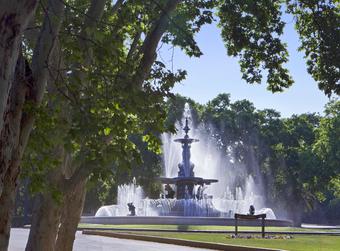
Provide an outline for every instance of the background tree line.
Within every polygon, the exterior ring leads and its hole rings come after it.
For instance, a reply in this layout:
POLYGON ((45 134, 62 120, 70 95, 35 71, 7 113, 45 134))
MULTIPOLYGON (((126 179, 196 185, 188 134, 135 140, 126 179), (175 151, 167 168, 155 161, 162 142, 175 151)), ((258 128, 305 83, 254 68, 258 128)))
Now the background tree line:
MULTIPOLYGON (((332 100, 325 107, 324 115, 312 113, 293 115, 288 118, 282 118, 279 112, 271 109, 257 110, 250 101, 246 100, 231 102, 229 94, 221 94, 204 105, 199 104, 192 100, 178 95, 167 102, 167 123, 172 126, 181 119, 185 102, 189 103, 191 107, 195 124, 202 123, 208 134, 213 129, 212 137, 216 137, 217 147, 226 154, 231 145, 235 151, 236 161, 246 166, 249 173, 255 177, 259 175, 264 185, 263 192, 266 198, 266 205, 273 208, 278 215, 292 219, 297 222, 301 221, 328 224, 339 223, 340 201, 340 141, 340 100, 332 100), (254 172, 254 160, 261 173, 254 172)), ((136 142, 137 147, 141 149, 142 163, 133 165, 131 169, 115 172, 110 181, 103 181, 88 188, 84 212, 92 214, 102 205, 116 203, 117 185, 130 183, 134 176, 150 198, 158 198, 162 190, 156 179, 162 174, 162 157, 148 150, 144 142, 136 142)))
MULTIPOLYGON (((340 101, 334 99, 327 104, 323 116, 313 113, 294 115, 288 118, 282 118, 279 112, 271 109, 257 110, 250 101, 246 100, 231 102, 229 94, 221 94, 204 105, 199 104, 192 100, 178 95, 169 99, 166 104, 167 116, 166 122, 169 127, 174 126, 175 122, 181 120, 185 102, 190 104, 195 124, 202 123, 209 134, 213 129, 216 144, 221 151, 226 153, 229 146, 233 147, 239 163, 244 164, 249 172, 255 177, 260 175, 264 186, 264 194, 266 198, 266 204, 274 209, 277 214, 292 219, 297 222, 301 221, 328 224, 339 224, 340 200, 340 141, 340 101), (252 173, 254 161, 259 168, 260 173, 252 173)), ((117 189, 118 185, 130 183, 134 176, 149 198, 158 198, 162 190, 157 178, 162 174, 163 169, 162 156, 148 149, 147 144, 134 136, 130 137, 140 151, 142 162, 131 164, 131 167, 126 169, 111 167, 112 173, 108 179, 100 179, 93 177, 89 180, 84 209, 84 214, 93 215, 100 206, 116 203, 117 189)), ((23 180, 22 184, 22 192, 17 197, 17 215, 23 215, 27 185, 23 180)))

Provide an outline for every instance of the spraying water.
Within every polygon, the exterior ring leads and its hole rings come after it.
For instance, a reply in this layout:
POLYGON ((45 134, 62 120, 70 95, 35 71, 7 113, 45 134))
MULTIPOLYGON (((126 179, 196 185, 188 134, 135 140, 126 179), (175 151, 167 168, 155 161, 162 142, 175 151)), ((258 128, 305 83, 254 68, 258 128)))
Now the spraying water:
POLYGON ((101 207, 96 213, 95 216, 113 216, 117 215, 124 216, 128 215, 129 213, 127 205, 129 203, 134 203, 132 204, 136 206, 137 210, 138 210, 144 207, 143 203, 144 193, 142 187, 137 185, 135 180, 137 179, 133 178, 133 182, 129 184, 119 185, 118 190, 117 205, 113 205, 105 206, 101 207))
MULTIPOLYGON (((264 207, 265 198, 261 195, 263 187, 259 178, 255 183, 254 177, 249 174, 246 166, 236 161, 237 157, 233 150, 233 146, 226 147, 227 151, 221 151, 216 140, 213 135, 213 128, 204 124, 194 125, 190 108, 188 104, 185 104, 183 115, 181 120, 176 123, 177 133, 173 134, 166 133, 162 135, 164 168, 163 175, 169 180, 174 180, 179 179, 178 175, 179 165, 184 157, 181 149, 191 127, 192 142, 197 141, 193 138, 200 138, 200 142, 189 146, 189 155, 194 166, 194 179, 202 179, 197 177, 204 177, 204 179, 218 180, 218 182, 209 184, 209 186, 196 185, 191 189, 189 197, 188 187, 185 185, 185 195, 178 199, 168 198, 163 197, 155 200, 147 199, 143 199, 143 193, 141 187, 137 186, 135 181, 131 184, 118 187, 118 205, 108 206, 104 206, 97 211, 96 216, 109 216, 128 215, 127 203, 133 202, 137 209, 137 215, 153 216, 158 215, 162 216, 167 215, 198 216, 216 216, 233 217, 233 213, 247 213, 251 204, 257 209, 256 213, 267 213, 267 218, 275 219, 275 213, 270 209, 264 207), (186 135, 183 139, 182 129, 184 127, 186 135), (182 145, 177 143, 173 141, 181 142, 182 145)), ((251 168, 255 169, 255 173, 259 173, 258 166, 254 157, 254 162, 251 168)), ((236 142, 235 144, 243 144, 243 142, 236 142)), ((176 190, 176 186, 172 188, 176 190)))

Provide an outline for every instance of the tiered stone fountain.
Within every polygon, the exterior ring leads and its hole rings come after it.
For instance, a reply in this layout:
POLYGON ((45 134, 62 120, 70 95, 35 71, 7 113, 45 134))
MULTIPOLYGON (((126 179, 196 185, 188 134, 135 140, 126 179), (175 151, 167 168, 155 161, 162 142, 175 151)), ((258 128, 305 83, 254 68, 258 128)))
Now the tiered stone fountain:
POLYGON ((191 154, 190 152, 191 144, 200 140, 194 139, 189 137, 188 133, 190 129, 188 125, 188 118, 186 118, 185 123, 185 127, 183 128, 185 135, 183 138, 175 139, 175 142, 181 143, 182 147, 182 162, 178 164, 179 171, 178 172, 178 177, 171 178, 165 177, 160 178, 161 182, 168 185, 173 184, 175 185, 176 195, 176 199, 204 199, 200 191, 203 191, 203 187, 219 181, 216 179, 206 179, 199 177, 195 177, 194 169, 195 165, 190 161, 191 154), (200 187, 195 190, 194 188, 198 186, 200 187))
POLYGON ((291 221, 275 220, 276 216, 270 208, 264 208, 264 199, 258 191, 261 191, 251 175, 244 174, 244 185, 233 185, 226 180, 233 178, 233 168, 229 166, 225 159, 219 159, 219 155, 212 151, 213 147, 208 144, 210 136, 205 134, 203 130, 199 132, 196 128, 192 134, 204 139, 204 145, 197 144, 191 149, 193 143, 200 142, 195 137, 191 138, 189 134, 190 129, 189 125, 191 120, 190 108, 186 104, 184 113, 183 124, 184 136, 163 135, 165 177, 160 177, 159 182, 163 183, 163 192, 158 199, 145 198, 141 187, 137 185, 135 180, 130 184, 126 184, 118 187, 118 194, 117 205, 111 205, 100 207, 94 217, 83 217, 82 222, 87 223, 110 224, 173 224, 232 225, 234 213, 247 213, 250 205, 255 205, 256 213, 267 213, 267 224, 274 226, 285 226, 290 225, 291 221), (206 178, 195 176, 195 166, 191 161, 192 156, 199 165, 196 171, 202 176, 219 177, 217 178, 206 178), (129 216, 128 205, 132 203, 136 209, 136 216, 129 216), (173 142, 180 143, 182 147, 181 151, 173 142))

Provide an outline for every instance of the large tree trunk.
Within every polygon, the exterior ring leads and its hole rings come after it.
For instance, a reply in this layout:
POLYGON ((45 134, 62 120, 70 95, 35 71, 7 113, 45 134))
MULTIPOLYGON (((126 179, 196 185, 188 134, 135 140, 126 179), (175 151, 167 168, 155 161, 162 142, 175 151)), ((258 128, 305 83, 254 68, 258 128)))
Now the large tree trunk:
POLYGON ((3 127, 0 133, 0 197, 3 187, 4 179, 8 172, 14 172, 9 169, 14 167, 12 157, 17 158, 17 154, 12 153, 19 150, 20 132, 22 127, 21 123, 22 121, 23 109, 27 94, 29 90, 32 83, 31 73, 22 55, 18 59, 16 66, 15 76, 13 81, 8 99, 4 117, 1 121, 3 121, 3 127))
MULTIPOLYGON (((49 191, 45 191, 37 195, 34 202, 34 207, 32 215, 32 222, 29 236, 28 240, 25 251, 54 251, 61 216, 64 197, 63 193, 59 194, 59 196, 53 196, 53 192, 49 191)), ((62 169, 64 168, 60 167, 51 172, 46 178, 48 186, 53 187, 56 189, 60 188, 60 185, 63 178, 62 169)), ((55 154, 61 155, 60 149, 56 149, 55 154)), ((66 163, 62 163, 61 167, 62 166, 66 163)))
MULTIPOLYGON (((0 131, 2 130, 4 113, 6 109, 6 105, 14 74, 19 52, 19 47, 22 34, 35 11, 37 3, 37 0, 0 0, 0 50, 0 126, 0 131)), ((2 164, 0 167, 0 175, 2 175, 0 182, 0 194, 1 194, 3 178, 6 170, 2 170, 2 164)))
MULTIPOLYGON (((26 251, 55 251, 64 250, 63 247, 66 250, 72 250, 73 243, 77 227, 83 207, 85 192, 85 188, 87 176, 83 176, 82 181, 74 180, 73 186, 69 186, 63 187, 65 178, 63 174, 65 167, 60 167, 49 175, 49 184, 55 187, 62 192, 60 201, 58 201, 54 198, 52 198, 51 193, 46 192, 37 196, 33 212, 32 221, 29 238, 26 247, 26 251), (56 249, 56 241, 58 235, 59 246, 56 249)), ((67 162, 64 162, 63 166, 67 165, 67 162)))
POLYGON ((61 203, 56 201, 49 192, 37 195, 34 206, 31 228, 28 241, 26 247, 25 251, 53 251, 54 249, 58 227, 60 222, 61 207, 61 203))
POLYGON ((5 168, 6 170, 4 178, 4 184, 2 192, 0 196, 0 250, 7 250, 7 248, 10 232, 10 228, 15 198, 17 183, 17 178, 20 171, 19 165, 21 156, 20 135, 22 115, 22 111, 25 99, 25 96, 28 90, 28 85, 30 84, 29 77, 30 73, 26 68, 26 63, 21 55, 18 60, 15 75, 15 80, 12 85, 8 102, 8 107, 6 111, 5 121, 3 129, 0 135, 0 158, 1 166, 5 168))
POLYGON ((61 223, 59 229, 55 250, 62 251, 72 251, 73 247, 73 243, 75 238, 75 236, 82 212, 84 204, 86 192, 86 180, 78 183, 74 190, 66 195, 64 199, 63 212, 62 211, 61 223))
MULTIPOLYGON (((8 247, 9 240, 10 234, 11 221, 13 216, 13 210, 15 203, 15 197, 17 189, 17 175, 20 170, 16 169, 18 171, 12 173, 8 172, 5 177, 4 188, 0 198, 0 251, 6 251, 8 247)), ((10 169, 13 171, 15 169, 10 169)))
MULTIPOLYGON (((62 1, 50 1, 49 7, 46 12, 46 16, 32 60, 32 71, 21 57, 18 61, 17 67, 18 71, 15 72, 15 81, 11 85, 10 93, 7 102, 6 114, 0 118, 2 125, 0 137, 0 192, 2 201, 1 206, 2 214, 0 224, 0 239, 4 241, 1 244, 1 250, 7 250, 11 218, 14 207, 15 192, 17 184, 17 179, 20 172, 20 164, 31 131, 34 123, 34 113, 23 113, 24 102, 29 102, 36 107, 41 103, 48 75, 48 70, 46 66, 50 63, 50 53, 53 52, 55 38, 60 28, 62 15, 64 7, 62 1), (4 177, 11 177, 6 179, 6 188, 3 187, 4 177), (1 190, 6 191, 2 195, 1 190)), ((28 21, 32 15, 26 11, 29 9, 34 11, 36 1, 0 1, 0 6, 11 6, 15 12, 26 10, 25 16, 20 19, 28 21)), ((6 9, 0 8, 0 32, 5 29, 2 25, 6 26, 6 22, 16 20, 16 14, 9 16, 6 9), (2 23, 3 19, 8 20, 2 23)), ((0 36, 0 59, 4 53, 3 46, 18 50, 11 55, 16 59, 19 52, 19 45, 12 47, 2 41, 3 36, 0 36)), ((16 21, 18 27, 14 27, 12 36, 16 36, 19 31, 19 37, 11 42, 19 44, 21 35, 21 24, 16 21)), ((0 76, 1 86, 7 83, 1 78, 7 74, 0 76)), ((3 73, 3 62, 0 67, 0 75, 3 73)), ((12 76, 10 81, 14 81, 12 76)), ((2 102, 0 99, 0 107, 2 102)), ((8 23, 10 28, 11 23, 8 23)), ((4 66, 9 68, 9 65, 4 66)))

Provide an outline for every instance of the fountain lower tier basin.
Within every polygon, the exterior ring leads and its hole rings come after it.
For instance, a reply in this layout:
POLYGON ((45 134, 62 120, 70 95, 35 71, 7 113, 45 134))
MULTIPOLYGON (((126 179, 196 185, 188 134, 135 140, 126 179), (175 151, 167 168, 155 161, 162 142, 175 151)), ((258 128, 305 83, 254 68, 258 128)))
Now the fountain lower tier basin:
MULTIPOLYGON (((102 217, 82 216, 80 222, 80 223, 89 224, 117 225, 194 225, 227 226, 235 226, 235 218, 215 217, 190 217, 168 216, 122 216, 106 217, 102 217)), ((293 222, 289 220, 267 219, 265 221, 266 226, 284 227, 288 227, 293 226, 293 222)), ((261 226, 261 220, 238 220, 238 226, 261 226)))
MULTIPOLYGON (((135 214, 138 216, 174 216, 183 217, 181 216, 190 217, 225 217, 229 218, 234 216, 234 213, 239 213, 246 214, 249 206, 249 201, 245 200, 213 199, 207 196, 202 199, 144 199, 120 201, 117 205, 108 205, 100 207, 95 214, 96 217, 106 217, 129 216, 130 212, 129 213, 127 204, 133 202, 135 209, 135 214)), ((257 214, 261 214, 265 213, 267 215, 267 219, 277 219, 271 208, 262 208, 254 212, 257 214)))
POLYGON ((204 179, 200 177, 177 177, 173 178, 161 177, 158 179, 164 184, 179 184, 198 185, 210 185, 211 183, 215 183, 219 181, 216 179, 204 179))

